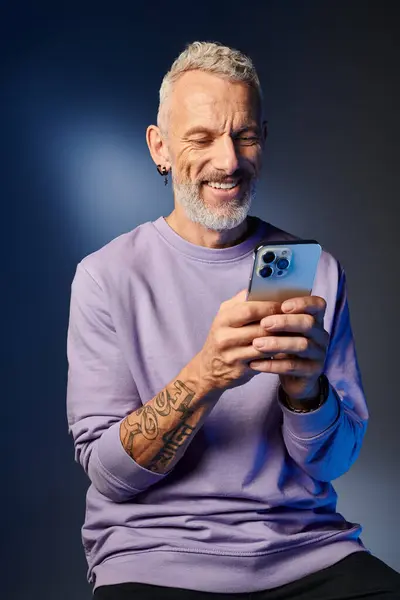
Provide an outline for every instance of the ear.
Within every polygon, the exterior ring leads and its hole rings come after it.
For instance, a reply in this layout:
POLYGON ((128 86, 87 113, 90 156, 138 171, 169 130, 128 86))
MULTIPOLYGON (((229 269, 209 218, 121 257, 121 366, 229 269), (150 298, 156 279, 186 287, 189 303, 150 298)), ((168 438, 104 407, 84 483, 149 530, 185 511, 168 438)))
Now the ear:
POLYGON ((150 125, 146 131, 146 141, 152 158, 156 165, 165 166, 168 172, 172 166, 169 160, 169 154, 166 142, 162 135, 160 130, 158 126, 154 125, 150 125))

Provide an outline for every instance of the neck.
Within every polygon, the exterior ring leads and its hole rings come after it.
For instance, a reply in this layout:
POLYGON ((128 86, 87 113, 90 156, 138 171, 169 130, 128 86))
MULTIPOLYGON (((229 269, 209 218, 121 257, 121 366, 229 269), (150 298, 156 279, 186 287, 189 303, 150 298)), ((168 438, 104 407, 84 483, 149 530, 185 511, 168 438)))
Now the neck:
POLYGON ((183 215, 178 214, 175 208, 170 215, 165 219, 169 226, 180 236, 191 243, 209 248, 219 249, 234 246, 244 241, 251 234, 249 221, 248 217, 238 226, 232 229, 221 231, 210 230, 197 223, 192 222, 183 215))

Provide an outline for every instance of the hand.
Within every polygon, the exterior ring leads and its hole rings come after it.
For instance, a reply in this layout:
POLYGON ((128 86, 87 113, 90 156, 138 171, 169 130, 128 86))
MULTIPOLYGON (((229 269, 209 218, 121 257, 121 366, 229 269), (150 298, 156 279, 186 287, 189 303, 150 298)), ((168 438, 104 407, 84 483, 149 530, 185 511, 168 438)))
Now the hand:
POLYGON ((250 361, 265 357, 264 353, 256 349, 252 343, 254 339, 265 335, 265 329, 260 324, 260 319, 281 313, 280 302, 258 301, 246 301, 247 290, 245 288, 235 296, 222 303, 218 312, 212 324, 204 346, 195 358, 195 364, 206 391, 227 389, 241 385, 255 376, 257 372, 248 365, 250 361))
POLYGON ((323 321, 326 308, 326 303, 323 298, 315 296, 309 296, 285 301, 281 306, 281 314, 270 315, 262 319, 260 325, 264 328, 265 334, 253 340, 254 347, 274 358, 273 360, 259 360, 250 362, 250 367, 260 372, 278 374, 283 388, 290 399, 299 400, 315 398, 319 394, 318 379, 323 371, 329 340, 329 334, 323 329, 323 321))

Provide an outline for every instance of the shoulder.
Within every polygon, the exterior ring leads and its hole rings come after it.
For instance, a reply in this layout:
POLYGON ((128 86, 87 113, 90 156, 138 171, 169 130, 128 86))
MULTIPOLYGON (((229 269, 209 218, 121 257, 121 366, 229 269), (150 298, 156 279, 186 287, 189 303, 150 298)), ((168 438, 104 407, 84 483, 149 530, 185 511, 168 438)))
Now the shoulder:
POLYGON ((78 265, 78 269, 86 271, 97 284, 102 288, 107 288, 110 282, 118 280, 120 276, 126 274, 127 270, 131 271, 143 264, 151 246, 151 239, 154 234, 153 229, 152 222, 146 222, 129 231, 118 236, 97 250, 89 254, 82 259, 78 265))

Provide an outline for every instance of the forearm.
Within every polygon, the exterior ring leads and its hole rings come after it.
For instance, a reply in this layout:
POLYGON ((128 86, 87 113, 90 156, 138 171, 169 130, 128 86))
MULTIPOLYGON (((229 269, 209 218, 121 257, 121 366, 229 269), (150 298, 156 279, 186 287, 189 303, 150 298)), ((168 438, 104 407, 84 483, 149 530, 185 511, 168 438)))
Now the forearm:
POLYGON ((198 361, 196 356, 170 383, 153 398, 125 418, 120 424, 120 439, 126 453, 140 466, 155 473, 163 474, 172 469, 182 456, 206 418, 220 397, 221 393, 211 389, 201 377, 198 367, 198 361))

